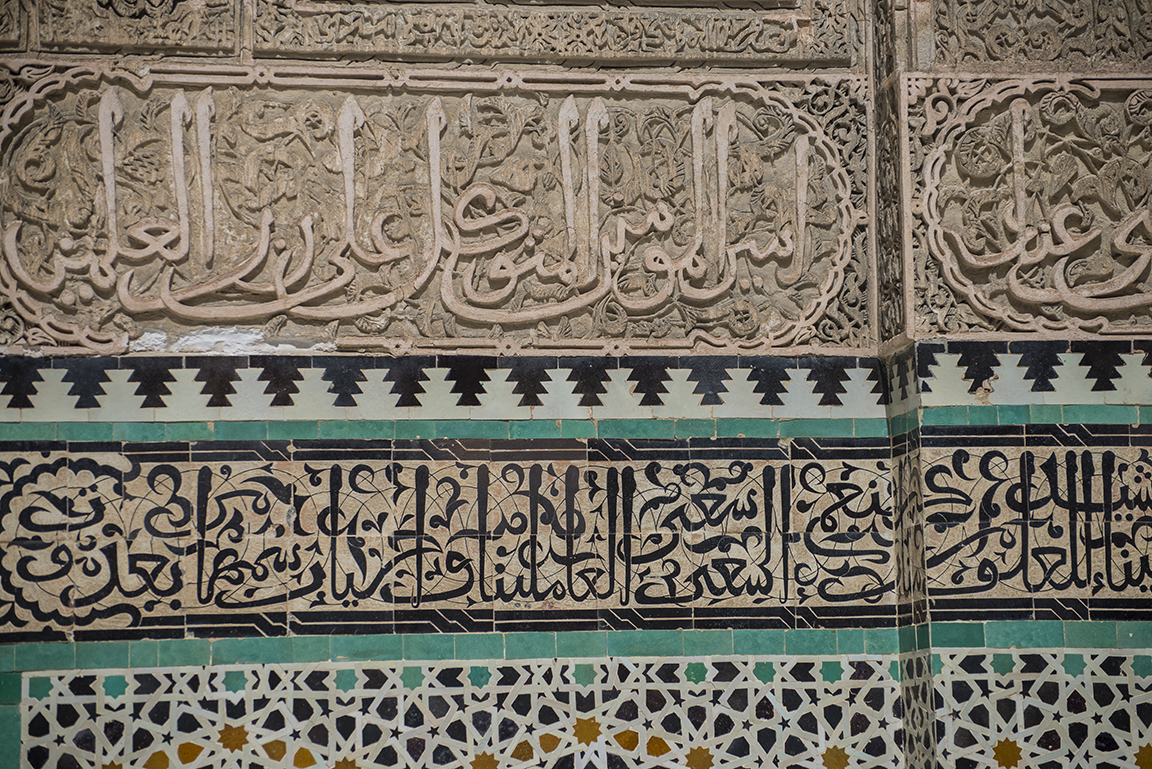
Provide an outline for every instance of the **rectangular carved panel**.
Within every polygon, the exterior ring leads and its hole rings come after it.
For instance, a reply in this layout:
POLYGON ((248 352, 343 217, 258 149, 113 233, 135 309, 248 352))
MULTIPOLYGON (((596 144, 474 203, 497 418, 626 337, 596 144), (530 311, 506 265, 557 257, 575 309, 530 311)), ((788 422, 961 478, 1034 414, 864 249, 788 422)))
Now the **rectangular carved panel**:
POLYGON ((1026 69, 1038 67, 1086 72, 1099 70, 1101 66, 1138 68, 1152 60, 1152 4, 1147 0, 1109 1, 1092 3, 1081 0, 1052 0, 1042 3, 1011 3, 1000 0, 979 0, 975 2, 956 0, 933 0, 937 63, 942 65, 1001 64, 1007 69, 1026 69))
POLYGON ((1152 322, 1152 230, 1149 163, 1152 134, 1152 79, 941 79, 913 77, 906 80, 907 122, 910 127, 911 191, 904 203, 912 214, 913 240, 907 247, 917 269, 917 328, 922 335, 990 331, 1120 334, 1147 334, 1152 322))
POLYGON ((0 172, 4 238, 0 282, 19 330, 9 342, 115 352, 146 330, 180 331, 199 326, 264 326, 269 332, 356 346, 471 348, 510 354, 523 350, 732 352, 813 345, 851 349, 870 343, 866 223, 865 84, 857 77, 758 80, 740 76, 569 74, 531 72, 232 67, 191 73, 157 66, 144 77, 94 64, 33 74, 0 137, 10 158, 0 172))
POLYGON ((0 634, 20 638, 36 632, 151 636, 314 633, 355 626, 381 632, 688 627, 788 627, 893 624, 892 514, 884 439, 860 440, 874 445, 843 448, 834 440, 589 441, 383 441, 124 444, 123 453, 102 450, 4 454, 0 480, 0 634))
POLYGON ((634 6, 678 5, 658 0, 624 4, 617 8, 569 6, 506 7, 468 3, 438 3, 428 6, 381 2, 302 3, 295 0, 258 0, 255 27, 255 52, 266 56, 307 54, 322 56, 353 53, 428 58, 479 58, 520 61, 573 62, 749 62, 756 66, 793 64, 800 61, 840 66, 862 60, 862 36, 853 16, 854 3, 838 0, 817 0, 801 3, 738 2, 722 10, 710 7, 668 8, 634 6), (790 11, 765 10, 774 8, 795 8, 790 11))
POLYGON ((237 45, 237 4, 229 0, 62 0, 45 0, 39 4, 39 28, 43 48, 71 51, 88 50, 132 51, 171 50, 181 53, 234 53, 237 45))

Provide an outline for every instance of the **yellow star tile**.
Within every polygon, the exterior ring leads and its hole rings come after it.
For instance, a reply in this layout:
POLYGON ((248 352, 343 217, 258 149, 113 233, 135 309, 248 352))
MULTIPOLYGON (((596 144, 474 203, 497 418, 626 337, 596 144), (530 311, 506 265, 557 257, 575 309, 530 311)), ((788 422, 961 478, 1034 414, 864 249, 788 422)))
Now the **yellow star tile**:
POLYGON ((847 769, 849 762, 849 757, 845 749, 838 747, 830 747, 823 753, 823 762, 825 769, 847 769))
POLYGON ((1002 739, 994 746, 993 753, 993 757, 997 762, 999 766, 1008 769, 1013 769, 1017 767, 1022 756, 1022 752, 1019 746, 1015 741, 1007 739, 1002 739))
POLYGON ((595 718, 586 719, 578 718, 574 729, 575 735, 581 744, 591 744, 599 738, 601 732, 601 728, 598 722, 595 718))
POLYGON ((498 769, 498 761, 492 753, 485 752, 479 754, 471 761, 471 769, 498 769))
POLYGON ((220 730, 219 742, 225 748, 233 752, 240 750, 247 742, 247 730, 242 726, 227 726, 220 730))
POLYGON ((1137 749, 1135 756, 1135 763, 1138 769, 1152 769, 1152 744, 1147 744, 1137 749))
POLYGON ((713 758, 710 750, 700 747, 690 749, 686 759, 687 766, 691 769, 710 769, 713 763, 713 758))

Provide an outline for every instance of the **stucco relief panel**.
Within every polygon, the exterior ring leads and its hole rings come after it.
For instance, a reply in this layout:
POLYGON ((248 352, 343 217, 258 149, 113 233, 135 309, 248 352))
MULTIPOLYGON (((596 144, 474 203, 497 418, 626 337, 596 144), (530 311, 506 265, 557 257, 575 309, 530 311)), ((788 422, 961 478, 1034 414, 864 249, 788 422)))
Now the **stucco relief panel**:
POLYGON ((1152 321, 1152 254, 1148 164, 1152 150, 1152 80, 1094 80, 1050 77, 1026 80, 946 79, 909 79, 908 118, 911 129, 912 197, 907 203, 914 216, 913 255, 922 289, 917 291, 918 327, 924 333, 1003 330, 1010 331, 1146 334, 1152 321))
POLYGON ((867 299, 863 83, 852 77, 761 82, 747 77, 540 74, 528 72, 356 71, 226 68, 214 73, 157 72, 140 78, 121 71, 83 66, 41 76, 5 113, 0 191, 8 342, 118 352, 147 329, 179 331, 206 325, 259 326, 267 332, 403 350, 411 345, 459 348, 748 350, 815 344, 852 347, 870 340, 867 299))
POLYGON ((80 50, 84 49, 126 51, 170 49, 183 55, 199 53, 229 54, 236 50, 238 4, 232 0, 65 0, 43 0, 38 5, 39 33, 42 47, 49 49, 80 50))
POLYGON ((582 3, 548 6, 531 3, 504 5, 440 2, 430 6, 381 2, 301 2, 297 0, 257 0, 253 48, 259 56, 307 54, 322 56, 353 53, 445 58, 476 57, 500 60, 570 62, 602 61, 633 62, 749 62, 758 67, 807 61, 840 66, 859 61, 863 39, 854 4, 848 0, 808 0, 804 2, 765 2, 758 0, 732 3, 721 13, 710 7, 682 7, 658 0, 604 8, 582 3))

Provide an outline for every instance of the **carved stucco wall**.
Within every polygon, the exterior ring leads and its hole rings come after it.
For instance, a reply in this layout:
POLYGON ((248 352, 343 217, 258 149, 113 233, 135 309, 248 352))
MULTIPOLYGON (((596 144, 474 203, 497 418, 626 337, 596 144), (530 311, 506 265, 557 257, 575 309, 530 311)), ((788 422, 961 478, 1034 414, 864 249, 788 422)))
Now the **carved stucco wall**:
POLYGON ((1152 10, 1144 3, 909 0, 593 5, 182 0, 0 1, 0 289, 0 765, 43 767, 308 766, 517 767, 521 766, 1152 767, 1152 560, 1152 170, 1152 10))

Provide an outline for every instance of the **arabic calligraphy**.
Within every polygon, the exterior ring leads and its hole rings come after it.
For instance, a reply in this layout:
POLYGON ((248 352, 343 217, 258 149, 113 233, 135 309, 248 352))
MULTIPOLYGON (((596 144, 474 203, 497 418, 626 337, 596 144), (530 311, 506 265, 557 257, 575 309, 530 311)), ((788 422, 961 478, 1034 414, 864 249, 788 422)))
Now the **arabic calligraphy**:
POLYGON ((1011 451, 992 450, 976 455, 959 448, 949 457, 930 462, 924 472, 928 583, 932 596, 1002 595, 1121 596, 1147 592, 1152 583, 1152 459, 1147 449, 1011 451))
POLYGON ((937 133, 937 146, 925 160, 925 213, 931 250, 939 261, 943 280, 963 294, 977 311, 1018 330, 1079 330, 1104 333, 1134 333, 1146 329, 1152 307, 1152 264, 1149 160, 1152 90, 1122 90, 1095 84, 1007 81, 985 95, 967 99, 945 86, 931 97, 924 133, 937 133))
MULTIPOLYGON (((641 345, 746 349, 803 343, 817 334, 816 324, 842 287, 862 221, 838 147, 798 104, 817 97, 818 90, 797 97, 761 87, 683 87, 615 84, 601 92, 554 82, 539 85, 534 95, 504 94, 501 83, 464 94, 245 91, 220 80, 201 88, 153 82, 138 96, 139 84, 61 89, 39 100, 9 132, 9 151, 0 179, 0 209, 4 214, 0 284, 39 343, 76 345, 102 352, 122 350, 141 325, 272 323, 286 334, 328 325, 327 333, 365 340, 398 338, 519 340, 518 344, 562 347, 576 340, 636 339, 641 345)), ((857 306, 838 313, 836 326, 864 326, 857 306)), ((74 74, 73 82, 101 76, 96 71, 74 74)))
POLYGON ((426 461, 145 463, 113 453, 80 458, 10 456, 1 463, 0 525, 6 545, 1 556, 2 624, 11 632, 33 626, 136 627, 144 617, 273 611, 514 610, 541 617, 558 608, 662 610, 707 608, 869 604, 891 602, 891 505, 883 460, 804 462, 765 461, 598 463, 430 462, 426 461))

